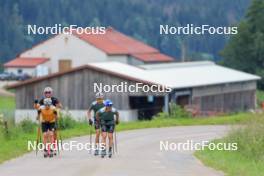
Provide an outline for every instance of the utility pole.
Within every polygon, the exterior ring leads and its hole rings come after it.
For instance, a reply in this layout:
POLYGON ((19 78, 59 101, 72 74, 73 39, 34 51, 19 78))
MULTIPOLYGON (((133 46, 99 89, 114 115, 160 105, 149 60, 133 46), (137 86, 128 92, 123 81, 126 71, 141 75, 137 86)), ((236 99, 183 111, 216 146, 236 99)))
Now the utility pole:
POLYGON ((186 58, 187 52, 186 43, 185 39, 182 39, 181 46, 181 62, 186 62, 187 61, 186 58))

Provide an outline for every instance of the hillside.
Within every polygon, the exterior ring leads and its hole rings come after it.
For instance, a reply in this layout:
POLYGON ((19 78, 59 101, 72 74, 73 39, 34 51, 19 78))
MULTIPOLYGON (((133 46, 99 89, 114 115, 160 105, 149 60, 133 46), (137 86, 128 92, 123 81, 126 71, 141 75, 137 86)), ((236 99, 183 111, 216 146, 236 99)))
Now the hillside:
POLYGON ((64 25, 75 24, 82 27, 93 25, 111 26, 124 33, 130 35, 147 43, 159 49, 169 55, 180 58, 181 54, 181 48, 185 48, 188 57, 194 60, 199 59, 220 59, 218 53, 223 47, 227 40, 228 36, 220 35, 207 35, 201 36, 197 35, 187 36, 165 35, 159 35, 159 24, 166 24, 182 26, 191 23, 197 25, 209 24, 215 26, 229 26, 237 23, 244 15, 249 4, 250 0, 224 0, 220 1, 214 0, 210 1, 204 0, 147 0, 143 1, 135 0, 126 0, 128 1, 116 0, 111 1, 103 0, 97 1, 95 0, 83 1, 59 0, 55 1, 51 0, 42 1, 30 0, 2 0, 0 3, 0 23, 2 27, 0 29, 0 63, 3 63, 11 59, 25 49, 50 36, 27 36, 26 31, 26 24, 36 24, 42 26, 50 26, 56 23, 64 25))

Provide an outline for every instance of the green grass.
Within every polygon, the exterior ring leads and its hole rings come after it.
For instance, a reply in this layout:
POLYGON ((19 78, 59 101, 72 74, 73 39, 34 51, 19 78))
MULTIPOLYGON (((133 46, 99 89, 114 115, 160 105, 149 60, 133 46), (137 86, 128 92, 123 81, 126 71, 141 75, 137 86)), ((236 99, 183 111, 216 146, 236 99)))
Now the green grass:
POLYGON ((238 151, 221 151, 217 150, 211 151, 208 149, 201 151, 196 152, 195 155, 207 165, 216 169, 224 171, 227 175, 234 176, 232 175, 247 176, 259 176, 264 175, 264 130, 264 115, 260 115, 259 117, 254 117, 245 124, 242 128, 236 129, 230 132, 230 134, 222 139, 213 141, 215 143, 223 142, 228 143, 237 143, 238 147, 238 151))
POLYGON ((158 128, 162 127, 179 126, 200 125, 220 125, 231 124, 244 123, 248 121, 252 116, 252 114, 246 113, 240 113, 238 114, 221 116, 217 117, 210 117, 190 118, 159 118, 149 121, 139 121, 133 122, 123 123, 117 127, 117 131, 128 130, 138 129, 145 128, 158 128))
POLYGON ((9 109, 10 110, 15 109, 15 98, 13 97, 0 97, 0 113, 2 109, 3 110, 9 109))
POLYGON ((263 176, 264 174, 264 162, 262 161, 255 161, 251 158, 249 158, 245 157, 242 153, 238 152, 218 151, 211 151, 207 149, 203 151, 195 153, 196 157, 197 157, 201 160, 202 160, 205 165, 215 168, 215 169, 224 171, 227 175, 232 176, 263 176))

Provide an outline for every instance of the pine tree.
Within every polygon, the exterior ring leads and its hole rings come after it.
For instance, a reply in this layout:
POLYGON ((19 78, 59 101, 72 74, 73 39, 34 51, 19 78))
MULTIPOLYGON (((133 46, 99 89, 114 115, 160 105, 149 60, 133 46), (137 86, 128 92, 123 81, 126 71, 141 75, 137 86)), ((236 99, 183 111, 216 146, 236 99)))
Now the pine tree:
POLYGON ((264 89, 264 30, 264 0, 253 0, 252 4, 248 10, 246 17, 240 24, 238 30, 238 34, 232 37, 222 52, 222 56, 224 57, 223 63, 227 66, 251 73, 256 74, 262 77, 261 81, 259 81, 259 88, 264 89))

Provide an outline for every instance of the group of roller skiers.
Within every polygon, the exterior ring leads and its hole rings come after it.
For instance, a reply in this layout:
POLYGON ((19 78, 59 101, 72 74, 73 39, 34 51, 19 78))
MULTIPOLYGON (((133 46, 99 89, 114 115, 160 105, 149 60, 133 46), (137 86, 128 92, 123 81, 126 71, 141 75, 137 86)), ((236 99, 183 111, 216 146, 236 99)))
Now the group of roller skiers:
MULTIPOLYGON (((107 136, 109 141, 108 146, 108 155, 111 159, 113 152, 113 134, 115 129, 115 125, 119 124, 119 115, 118 111, 114 108, 111 100, 104 100, 104 96, 102 92, 98 92, 95 97, 96 99, 90 106, 87 113, 88 120, 90 127, 94 126, 96 132, 95 137, 95 146, 94 155, 96 156, 100 154, 102 158, 107 155, 106 144, 107 136), (99 145, 100 141, 100 134, 102 138, 101 145, 99 145), (98 152, 101 151, 101 153, 98 152)), ((40 126, 43 134, 43 143, 45 147, 44 152, 44 157, 52 157, 57 154, 53 147, 55 146, 56 150, 58 150, 58 136, 57 134, 58 130, 58 126, 57 122, 59 117, 59 111, 62 107, 62 105, 58 99, 53 96, 53 91, 51 87, 46 87, 43 92, 43 98, 40 100, 35 99, 34 103, 34 107, 38 112, 37 120, 40 122, 40 126)))

